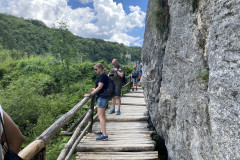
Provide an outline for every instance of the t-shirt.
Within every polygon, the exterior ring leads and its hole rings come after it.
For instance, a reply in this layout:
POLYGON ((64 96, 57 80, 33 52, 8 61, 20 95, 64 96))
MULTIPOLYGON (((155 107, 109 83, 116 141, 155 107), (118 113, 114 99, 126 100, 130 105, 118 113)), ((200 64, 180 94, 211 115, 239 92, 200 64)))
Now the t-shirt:
MULTIPOLYGON (((115 68, 112 68, 112 70, 110 74, 110 76, 112 72, 113 76, 111 77, 114 82, 115 85, 122 85, 122 77, 121 77, 116 73, 118 72, 113 69, 115 68)), ((124 68, 123 67, 119 65, 117 69, 118 69, 119 72, 124 72, 124 68)))
POLYGON ((132 74, 133 78, 139 77, 138 76, 138 71, 134 71, 133 69, 132 74))
POLYGON ((99 87, 98 86, 98 83, 101 82, 104 84, 101 90, 96 94, 98 98, 100 94, 104 92, 104 89, 105 91, 108 87, 108 76, 104 73, 102 73, 98 78, 95 83, 95 88, 99 87))
POLYGON ((140 65, 137 70, 138 72, 139 70, 139 75, 142 75, 142 67, 140 65))

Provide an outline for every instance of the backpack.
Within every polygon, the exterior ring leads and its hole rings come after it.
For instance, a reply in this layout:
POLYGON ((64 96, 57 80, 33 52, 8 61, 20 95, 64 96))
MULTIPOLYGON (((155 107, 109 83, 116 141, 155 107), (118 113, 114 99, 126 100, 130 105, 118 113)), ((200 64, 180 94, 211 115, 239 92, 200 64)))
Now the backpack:
POLYGON ((108 85, 107 89, 105 89, 103 93, 99 95, 100 97, 105 98, 109 98, 109 99, 113 97, 115 91, 115 87, 114 83, 112 79, 108 77, 108 85))
POLYGON ((138 72, 136 71, 132 71, 132 74, 133 78, 137 78, 138 76, 138 72))

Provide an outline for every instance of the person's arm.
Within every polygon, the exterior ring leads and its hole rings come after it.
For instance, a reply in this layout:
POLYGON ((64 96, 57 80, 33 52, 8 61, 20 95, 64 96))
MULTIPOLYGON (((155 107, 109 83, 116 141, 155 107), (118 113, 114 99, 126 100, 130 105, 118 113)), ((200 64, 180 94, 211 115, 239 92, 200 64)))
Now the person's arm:
POLYGON ((124 72, 117 71, 117 74, 121 77, 125 76, 124 75, 124 72))
MULTIPOLYGON (((24 138, 21 132, 17 126, 6 112, 3 111, 3 114, 4 126, 8 141, 10 148, 13 152, 17 153, 19 152, 22 145, 24 141, 24 138)), ((4 133, 2 133, 1 139, 5 142, 7 141, 6 140, 4 133)), ((8 145, 5 143, 6 146, 8 145)))
POLYGON ((99 82, 98 85, 98 87, 93 90, 90 94, 84 94, 85 97, 88 97, 95 94, 102 89, 102 88, 104 84, 105 83, 99 82))

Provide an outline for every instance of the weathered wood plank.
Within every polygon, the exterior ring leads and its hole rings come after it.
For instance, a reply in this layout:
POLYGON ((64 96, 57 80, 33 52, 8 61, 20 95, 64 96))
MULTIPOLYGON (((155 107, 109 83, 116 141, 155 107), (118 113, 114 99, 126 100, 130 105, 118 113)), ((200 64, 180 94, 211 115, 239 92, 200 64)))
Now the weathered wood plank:
POLYGON ((125 159, 131 160, 135 159, 136 160, 156 160, 158 159, 158 155, 157 151, 153 151, 151 152, 78 152, 76 158, 78 160, 91 160, 108 160, 112 159, 119 160, 127 160, 125 159))
POLYGON ((104 145, 106 146, 100 145, 78 145, 77 147, 77 151, 81 151, 88 152, 92 151, 93 152, 105 152, 109 151, 116 152, 126 151, 130 152, 143 151, 153 151, 155 146, 154 144, 126 144, 128 143, 121 145, 104 145))
POLYGON ((148 120, 148 116, 132 116, 134 117, 128 116, 130 117, 118 117, 120 118, 116 117, 109 117, 108 116, 107 121, 115 121, 117 122, 120 121, 118 122, 122 121, 126 121, 124 122, 131 121, 144 121, 148 120))

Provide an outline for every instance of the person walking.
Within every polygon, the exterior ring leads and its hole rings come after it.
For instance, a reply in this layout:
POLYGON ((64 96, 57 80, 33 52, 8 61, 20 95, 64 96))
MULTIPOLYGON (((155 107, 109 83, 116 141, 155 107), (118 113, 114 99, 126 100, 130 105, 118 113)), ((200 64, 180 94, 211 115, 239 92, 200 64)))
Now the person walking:
POLYGON ((135 65, 133 68, 133 70, 131 74, 133 84, 132 89, 133 92, 134 90, 135 85, 136 87, 136 91, 137 89, 138 76, 139 74, 135 65))
MULTIPOLYGON (((2 109, 1 104, 0 107, 0 112, 1 116, 0 116, 2 123, 0 121, 0 131, 2 146, 3 144, 5 149, 6 148, 8 147, 7 143, 9 144, 9 148, 15 153, 18 154, 22 145, 24 141, 24 138, 21 132, 17 126, 8 114, 2 109), (5 136, 5 135, 3 132, 5 131, 6 135, 6 138, 5 136), (3 129, 2 122, 4 126, 4 128, 3 129)), ((6 153, 5 150, 4 151, 1 145, 0 150, 0 160, 5 159, 3 158, 6 153)))
POLYGON ((105 70, 102 64, 101 63, 97 63, 99 64, 94 65, 94 69, 95 71, 99 76, 95 83, 95 88, 92 88, 90 93, 88 94, 84 94, 85 97, 89 97, 96 94, 97 98, 97 113, 100 123, 101 127, 101 131, 94 133, 97 135, 99 135, 99 137, 95 139, 98 141, 101 141, 108 140, 108 136, 106 132, 106 122, 105 107, 108 101, 108 98, 105 98, 101 97, 101 95, 108 87, 108 83, 109 79, 105 72, 105 70))
POLYGON ((142 75, 142 63, 140 63, 138 68, 137 69, 137 70, 139 73, 138 79, 139 83, 139 87, 141 85, 140 82, 142 75))
POLYGON ((112 108, 109 113, 110 114, 111 114, 115 113, 115 112, 116 98, 117 100, 118 106, 118 110, 116 112, 116 115, 120 115, 121 99, 121 93, 122 83, 122 79, 124 75, 124 69, 121 65, 120 67, 118 60, 117 62, 117 59, 113 59, 112 62, 112 63, 114 67, 109 74, 109 76, 111 76, 114 82, 115 87, 115 91, 114 95, 112 99, 112 108))

